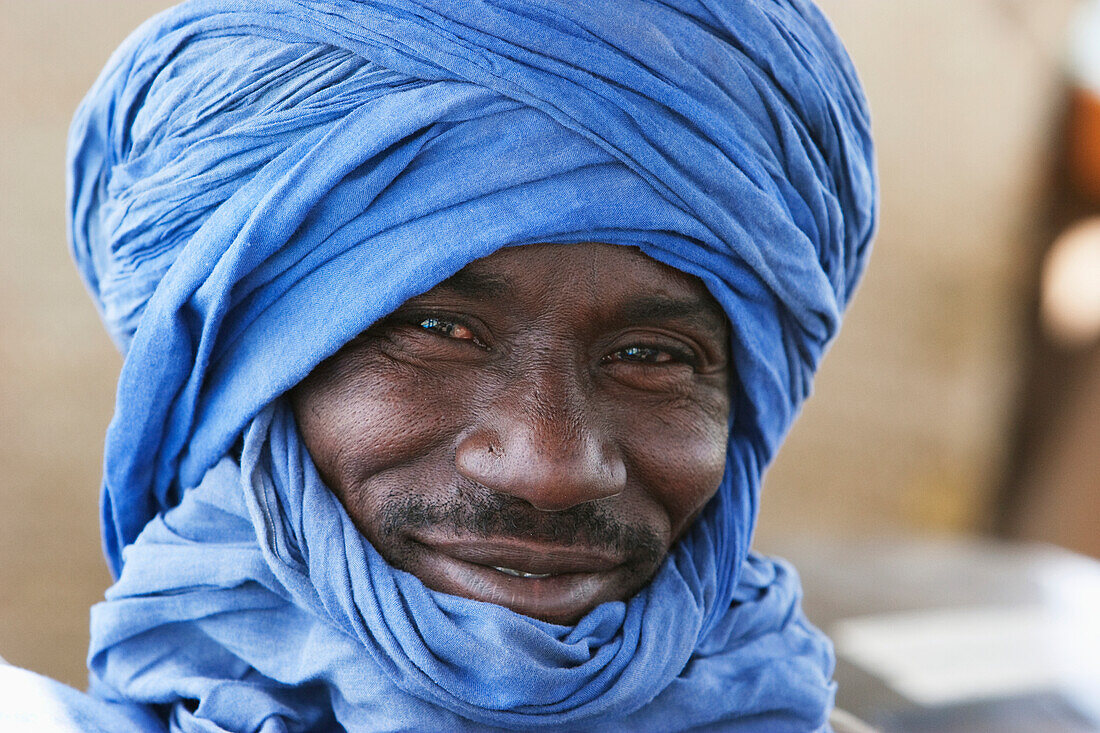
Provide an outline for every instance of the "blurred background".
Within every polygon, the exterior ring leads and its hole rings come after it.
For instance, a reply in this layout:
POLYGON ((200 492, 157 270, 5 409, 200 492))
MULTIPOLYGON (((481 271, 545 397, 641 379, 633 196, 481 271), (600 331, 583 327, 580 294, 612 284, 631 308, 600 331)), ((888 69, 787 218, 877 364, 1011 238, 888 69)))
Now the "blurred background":
MULTIPOLYGON (((1089 619, 1100 585, 1087 558, 1100 556, 1100 227, 1100 123, 1100 33, 1100 5, 1067 0, 822 0, 862 75, 873 114, 881 178, 881 225, 868 274, 816 383, 816 392, 768 475, 756 542, 758 549, 794 559, 806 581, 806 609, 836 638, 841 659, 839 701, 884 728, 894 730, 1010 730, 976 727, 975 705, 1011 699, 988 715, 1027 720, 1012 704, 1063 710, 1048 694, 1064 678, 1031 657, 1016 659, 1019 675, 998 687, 986 675, 973 694, 936 697, 916 672, 875 667, 884 638, 909 640, 926 650, 925 626, 941 641, 972 627, 1003 628, 1017 642, 1050 632, 1052 618, 1037 599, 1062 598, 1062 609, 1089 619), (913 711, 939 711, 941 718, 915 717, 913 711)), ((97 505, 102 445, 120 362, 68 258, 64 225, 64 148, 69 117, 111 52, 139 22, 172 3, 147 0, 0 0, 0 445, 0 656, 83 688, 88 612, 110 582, 99 548, 97 505)), ((1093 625, 1068 626, 1072 645, 1100 660, 1100 634, 1093 625)), ((1020 730, 1098 730, 1067 712, 1061 724, 1020 730)), ((1071 695, 1079 714, 1100 685, 1071 695)), ((1100 668, 1088 667, 1085 682, 1100 682, 1100 668)))

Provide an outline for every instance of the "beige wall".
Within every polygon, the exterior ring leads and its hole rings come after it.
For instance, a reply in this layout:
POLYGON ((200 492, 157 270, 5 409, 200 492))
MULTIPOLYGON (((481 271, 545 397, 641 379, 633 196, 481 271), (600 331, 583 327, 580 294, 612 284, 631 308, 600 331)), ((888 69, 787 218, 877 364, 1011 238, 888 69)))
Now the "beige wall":
POLYGON ((88 637, 88 606, 100 599, 110 579, 99 550, 97 507, 103 433, 111 413, 119 358, 99 322, 67 253, 64 219, 64 149, 69 117, 113 49, 142 20, 170 3, 145 1, 3 0, 0 4, 0 263, 0 466, 0 657, 84 687, 83 661, 88 637))
MULTIPOLYGON (((866 83, 876 123, 883 192, 881 231, 864 290, 858 296, 838 345, 827 359, 816 392, 767 482, 761 525, 764 546, 777 547, 791 532, 881 533, 909 529, 957 530, 979 524, 997 471, 1018 374, 1016 334, 1022 306, 1019 294, 1058 103, 1057 45, 1069 0, 829 0, 823 4, 845 37, 866 83)), ((63 223, 63 147, 69 116, 110 52, 139 21, 167 3, 130 0, 0 0, 0 263, 0 537, 0 656, 82 686, 88 609, 109 581, 98 550, 97 505, 101 440, 110 412, 119 360, 101 328, 66 253, 63 223)))
POLYGON ((1072 0, 820 0, 846 42, 864 82, 872 110, 881 177, 881 225, 868 273, 838 340, 818 376, 816 390, 767 479, 758 538, 764 548, 782 548, 784 537, 793 533, 891 534, 900 531, 964 531, 985 525, 998 481, 1021 373, 1020 350, 1040 218, 1059 127, 1061 96, 1061 45, 1072 0))

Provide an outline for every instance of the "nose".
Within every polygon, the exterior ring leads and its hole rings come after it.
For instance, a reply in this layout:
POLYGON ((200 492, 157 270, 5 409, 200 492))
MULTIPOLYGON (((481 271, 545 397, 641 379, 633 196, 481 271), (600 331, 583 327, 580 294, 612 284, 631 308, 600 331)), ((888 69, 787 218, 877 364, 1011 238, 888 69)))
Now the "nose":
POLYGON ((484 410, 482 416, 460 439, 456 448, 456 466, 459 474, 494 491, 515 496, 544 511, 560 511, 576 505, 616 495, 626 486, 626 468, 619 450, 600 427, 599 415, 573 380, 554 377, 545 373, 532 375, 505 391, 484 410))

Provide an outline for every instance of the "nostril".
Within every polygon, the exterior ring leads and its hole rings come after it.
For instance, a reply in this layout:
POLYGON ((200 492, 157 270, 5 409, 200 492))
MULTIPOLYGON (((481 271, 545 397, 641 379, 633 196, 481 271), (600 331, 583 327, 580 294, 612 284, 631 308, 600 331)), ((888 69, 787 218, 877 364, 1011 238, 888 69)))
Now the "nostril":
POLYGON ((455 456, 456 468, 461 475, 491 488, 490 483, 495 482, 495 477, 501 472, 497 462, 503 451, 491 435, 485 432, 476 432, 471 434, 461 437, 456 447, 455 456))

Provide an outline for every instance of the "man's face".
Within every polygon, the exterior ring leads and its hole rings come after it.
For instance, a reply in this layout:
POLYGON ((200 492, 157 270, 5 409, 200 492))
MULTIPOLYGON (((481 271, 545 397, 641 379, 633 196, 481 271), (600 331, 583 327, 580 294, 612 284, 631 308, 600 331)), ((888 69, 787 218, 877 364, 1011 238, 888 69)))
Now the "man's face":
POLYGON ((572 623, 603 601, 625 600, 641 589, 719 485, 724 469, 730 401, 729 333, 724 313, 699 280, 654 261, 631 247, 594 244, 509 247, 474 263, 426 293, 412 299, 318 366, 291 394, 299 429, 319 472, 364 535, 391 565, 414 574, 434 590, 506 606, 521 614, 558 623, 572 623))

